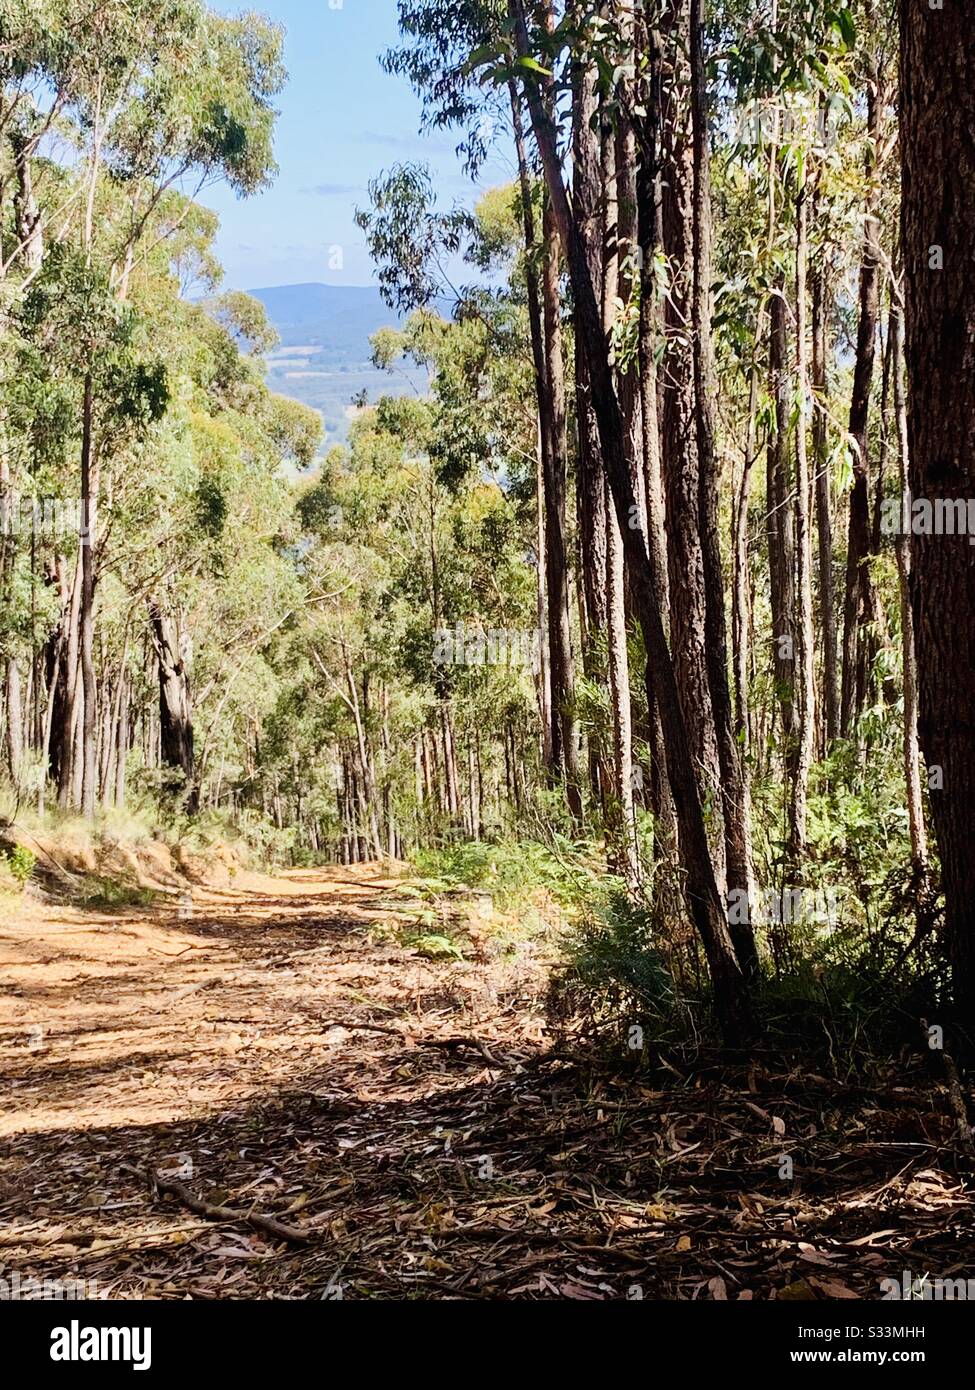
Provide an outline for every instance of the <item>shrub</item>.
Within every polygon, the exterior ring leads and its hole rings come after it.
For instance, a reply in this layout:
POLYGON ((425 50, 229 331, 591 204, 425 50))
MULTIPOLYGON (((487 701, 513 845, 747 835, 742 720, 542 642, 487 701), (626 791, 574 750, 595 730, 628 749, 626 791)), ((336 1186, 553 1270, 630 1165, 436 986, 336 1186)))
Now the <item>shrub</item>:
POLYGON ((567 934, 562 944, 564 965, 552 978, 549 1000, 550 1014, 557 1019, 578 1018, 591 1029, 616 1024, 624 1031, 635 1022, 648 1027, 657 1041, 673 1034, 687 1008, 680 1000, 660 942, 660 934, 651 907, 630 897, 620 883, 610 880, 603 895, 590 903, 575 930, 567 934))
POLYGON ((12 876, 22 889, 32 875, 36 862, 36 857, 33 852, 23 846, 17 845, 6 852, 6 870, 12 876))

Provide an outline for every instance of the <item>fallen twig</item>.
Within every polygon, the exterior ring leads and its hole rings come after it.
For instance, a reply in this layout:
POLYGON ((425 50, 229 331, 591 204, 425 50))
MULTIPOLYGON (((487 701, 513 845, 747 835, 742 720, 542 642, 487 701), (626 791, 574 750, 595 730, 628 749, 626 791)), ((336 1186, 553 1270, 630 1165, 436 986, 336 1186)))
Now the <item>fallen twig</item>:
POLYGON ((192 1193, 185 1185, 174 1179, 162 1176, 158 1171, 151 1168, 143 1171, 123 1162, 121 1168, 145 1179, 153 1190, 174 1196, 193 1212, 210 1220, 238 1222, 244 1222, 277 1238, 293 1243, 305 1244, 312 1238, 313 1233, 303 1228, 292 1226, 252 1210, 242 1211, 210 1203, 192 1193))
POLYGON ((492 1067, 501 1068, 504 1064, 492 1055, 484 1042, 474 1037, 461 1037, 429 1038, 397 1028, 365 1022, 356 1022, 339 1019, 322 1020, 320 1026, 324 1029, 341 1027, 349 1031, 369 1031, 398 1038, 413 1045, 447 1049, 466 1047, 477 1051, 492 1067))

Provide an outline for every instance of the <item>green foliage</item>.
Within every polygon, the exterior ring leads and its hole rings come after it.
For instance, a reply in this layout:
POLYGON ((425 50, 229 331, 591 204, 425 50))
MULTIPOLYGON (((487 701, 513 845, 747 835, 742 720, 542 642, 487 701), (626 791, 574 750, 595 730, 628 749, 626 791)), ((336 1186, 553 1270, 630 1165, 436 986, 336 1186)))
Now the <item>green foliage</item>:
POLYGON ((463 953, 458 944, 446 935, 425 933, 413 936, 408 935, 405 940, 421 955, 431 960, 448 959, 463 960, 463 953))
POLYGON ((802 933, 788 970, 767 977, 762 990, 761 1007, 770 1036, 791 1046, 825 1047, 838 1070, 856 1072, 874 1056, 902 1046, 916 1047, 920 1032, 920 1020, 945 1016, 950 1009, 950 991, 946 958, 937 939, 944 907, 935 888, 902 864, 895 866, 869 896, 866 920, 847 917, 830 930, 802 933))
POLYGON ((637 1024, 648 1029, 651 1041, 661 1041, 673 1032, 680 1009, 675 984, 661 949, 660 924, 647 906, 630 898, 622 885, 607 884, 590 902, 576 930, 566 937, 563 948, 566 963, 553 981, 552 1000, 556 1012, 577 1012, 599 1027, 609 1023, 615 1031, 637 1024))
POLYGON ((79 901, 86 907, 94 909, 111 909, 123 907, 150 907, 156 902, 158 894, 153 890, 108 877, 96 875, 88 875, 78 893, 79 901))
POLYGON ((11 877, 23 888, 30 878, 36 865, 36 855, 25 846, 16 845, 6 851, 4 867, 11 877))
POLYGON ((598 860, 592 847, 578 845, 556 835, 550 844, 529 840, 503 840, 491 843, 466 841, 440 849, 417 849, 410 859, 417 872, 445 888, 461 887, 488 890, 496 906, 502 910, 517 910, 540 892, 548 894, 565 910, 575 909, 592 893, 598 880, 598 860))

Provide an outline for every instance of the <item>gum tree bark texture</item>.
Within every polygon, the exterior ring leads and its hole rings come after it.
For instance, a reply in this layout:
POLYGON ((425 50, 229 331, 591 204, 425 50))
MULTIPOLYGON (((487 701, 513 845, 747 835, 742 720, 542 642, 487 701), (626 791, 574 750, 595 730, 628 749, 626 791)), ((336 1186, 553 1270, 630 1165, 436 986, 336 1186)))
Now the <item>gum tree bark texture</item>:
MULTIPOLYGON (((962 0, 944 0, 943 9, 932 9, 926 0, 901 0, 901 72, 902 230, 905 268, 910 482, 913 498, 964 504, 975 495, 975 28, 970 5, 962 0)), ((920 739, 928 767, 933 820, 940 852, 947 908, 946 939, 952 965, 958 1019, 971 1038, 975 1033, 975 549, 967 535, 930 534, 912 538, 911 597, 916 631, 920 694, 920 739)))

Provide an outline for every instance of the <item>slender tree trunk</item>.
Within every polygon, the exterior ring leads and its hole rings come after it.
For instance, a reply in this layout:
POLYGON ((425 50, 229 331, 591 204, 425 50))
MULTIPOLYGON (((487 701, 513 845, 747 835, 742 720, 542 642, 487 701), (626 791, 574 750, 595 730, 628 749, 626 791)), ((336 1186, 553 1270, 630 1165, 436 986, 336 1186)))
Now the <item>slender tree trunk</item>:
POLYGON ((157 663, 160 751, 163 764, 181 774, 183 792, 188 813, 194 815, 198 807, 199 790, 196 781, 196 776, 188 652, 177 622, 157 599, 149 604, 150 624, 157 663))
MULTIPOLYGON (((606 589, 607 557, 607 508, 597 423, 593 405, 585 352, 578 332, 574 334, 575 410, 577 429, 577 468, 576 491, 581 584, 585 613, 583 656, 585 674, 589 681, 603 686, 606 675, 601 645, 607 629, 606 589)), ((601 158, 599 133, 594 129, 597 113, 594 72, 581 63, 574 71, 572 196, 574 212, 594 286, 602 295, 602 219, 600 209, 601 158)), ((601 731, 592 728, 589 736, 590 784, 593 801, 604 808, 612 783, 601 731)))
POLYGON ((881 104, 876 88, 876 72, 873 63, 868 88, 868 140, 867 173, 869 181, 864 229, 864 242, 860 273, 857 342, 848 430, 854 442, 853 483, 850 498, 844 616, 840 726, 843 737, 849 736, 867 698, 869 671, 877 645, 878 633, 868 636, 864 628, 875 619, 878 605, 869 563, 872 551, 870 518, 869 411, 879 310, 879 265, 881 253, 876 205, 875 148, 880 136, 881 104))
MULTIPOLYGON (((605 604, 612 757, 609 795, 606 800, 608 862, 631 887, 639 878, 633 791, 632 724, 627 634, 626 578, 622 537, 609 488, 603 474, 606 539, 605 604)), ((632 155, 628 140, 619 139, 608 122, 604 122, 601 159, 607 234, 604 242, 601 284, 603 333, 607 344, 611 339, 618 298, 630 296, 630 278, 620 263, 628 250, 622 235, 631 236, 635 208, 620 206, 628 199, 630 178, 625 162, 632 155)), ((635 472, 642 465, 642 445, 636 432, 639 419, 638 380, 635 372, 624 373, 617 368, 615 375, 620 403, 630 481, 636 495, 635 472)), ((631 515, 630 524, 639 525, 642 518, 631 515)))
POLYGON ((82 577, 79 617, 80 629, 80 655, 84 696, 82 750, 82 779, 81 802, 83 815, 90 820, 94 816, 97 785, 96 743, 97 691, 93 652, 94 630, 94 551, 97 535, 97 503, 99 484, 99 468, 93 456, 93 389, 91 372, 85 376, 82 427, 81 486, 82 525, 80 538, 82 577))
POLYGON ((21 690, 21 682, 18 664, 14 656, 9 656, 5 663, 5 690, 7 757, 11 778, 16 788, 20 785, 24 753, 23 730, 23 708, 21 690))
POLYGON ((781 711, 785 760, 790 779, 795 777, 799 729, 795 701, 795 556, 794 513, 788 463, 788 429, 790 413, 789 373, 787 367, 788 338, 784 280, 780 278, 773 292, 770 309, 770 384, 774 405, 774 425, 770 431, 767 452, 767 534, 769 554, 770 596, 773 630, 773 668, 781 711))
POLYGON ((343 646, 346 681, 349 693, 349 707, 353 715, 359 766, 360 801, 363 823, 368 825, 370 834, 370 854, 378 858, 382 856, 382 840, 379 823, 375 779, 367 738, 362 707, 365 703, 365 679, 362 705, 360 703, 357 683, 343 646))
MULTIPOLYGON (((692 209, 692 287, 693 365, 701 543, 705 588, 706 663, 710 698, 716 732, 724 830, 728 889, 752 898, 750 795, 733 726, 727 650, 724 577, 720 550, 718 512, 718 464, 715 446, 714 412, 717 393, 711 329, 711 206, 704 42, 704 0, 690 0, 689 11, 692 110, 691 115, 693 162, 692 209)), ((758 976, 758 957, 751 920, 733 924, 732 935, 740 964, 751 977, 758 976)))
POLYGON ((120 700, 117 721, 116 743, 117 757, 115 768, 114 793, 115 806, 122 807, 125 803, 126 775, 126 767, 129 744, 129 715, 130 693, 129 680, 123 668, 120 680, 120 700))
MULTIPOLYGON (((923 810, 918 723, 918 676, 913 613, 910 598, 911 554, 910 533, 901 526, 896 539, 896 551, 900 589, 901 632, 904 702, 903 729, 903 756, 912 861, 915 872, 922 874, 927 870, 928 850, 923 810)), ((903 377, 904 334, 902 305, 894 303, 891 312, 892 366, 899 465, 901 510, 902 519, 911 515, 911 494, 909 478, 909 441, 907 407, 903 377)))
POLYGON ((545 503, 545 548, 553 745, 552 764, 555 775, 565 780, 567 801, 575 819, 581 815, 578 758, 578 727, 575 719, 566 530, 566 463, 567 453, 563 349, 560 313, 557 228, 547 200, 543 224, 544 256, 543 283, 543 313, 546 368, 550 414, 547 449, 543 446, 542 454, 545 503))
POLYGON ((542 422, 539 416, 538 425, 536 460, 536 607, 539 644, 539 668, 535 678, 540 719, 542 760, 547 768, 553 764, 553 720, 551 704, 552 685, 549 634, 549 610, 547 580, 544 485, 542 454, 542 422))
POLYGON ((478 774, 473 731, 469 731, 467 740, 468 782, 468 795, 471 838, 476 842, 481 840, 481 811, 478 780, 478 774))
MULTIPOLYGON (((638 164, 636 175, 637 229, 640 254, 640 310, 638 345, 642 411, 643 485, 651 576, 660 613, 669 614, 669 591, 663 479, 660 437, 660 387, 657 368, 657 351, 664 337, 656 261, 662 244, 659 133, 658 125, 660 64, 656 41, 644 15, 638 12, 635 18, 635 44, 643 65, 636 91, 638 101, 648 113, 638 128, 638 164)), ((650 799, 655 818, 655 849, 660 856, 676 857, 677 828, 667 774, 666 750, 655 691, 652 664, 647 662, 645 677, 650 738, 650 799)))
POLYGON ((82 555, 79 547, 70 602, 67 613, 67 640, 65 654, 64 686, 65 698, 56 730, 59 795, 59 807, 64 810, 72 805, 75 756, 75 733, 78 721, 79 691, 79 616, 82 586, 82 555))
MULTIPOLYGON (((9 648, 3 658, 3 679, 6 728, 6 751, 8 768, 15 789, 19 789, 24 755, 23 736, 23 708, 20 672, 14 651, 9 648)), ((5 439, 0 438, 0 597, 5 605, 12 601, 11 589, 16 547, 13 513, 15 500, 12 492, 8 445, 5 439)))
POLYGON ((444 777, 446 797, 446 809, 452 825, 456 829, 460 804, 456 757, 456 750, 452 717, 449 700, 444 700, 441 705, 441 730, 443 750, 444 777))
POLYGON ((735 680, 735 722, 737 736, 741 739, 743 752, 747 752, 752 740, 748 698, 751 662, 751 603, 748 544, 749 522, 749 506, 752 473, 757 456, 757 425, 759 370, 757 354, 764 330, 764 311, 760 308, 755 333, 755 357, 749 373, 749 399, 745 446, 741 475, 734 510, 734 563, 732 605, 732 643, 735 680))
POLYGON ((812 429, 819 569, 819 602, 823 649, 823 677, 822 681, 826 746, 831 745, 838 735, 840 726, 839 667, 833 561, 831 489, 828 467, 826 402, 827 392, 826 365, 826 319, 824 274, 820 266, 813 277, 812 310, 812 383, 814 416, 812 429))
POLYGON ((611 721, 613 734, 613 789, 607 808, 609 837, 610 863, 631 887, 639 879, 639 861, 637 849, 633 789, 632 728, 625 610, 623 545, 615 512, 610 511, 608 519, 607 540, 606 603, 608 619, 608 661, 611 721))
POLYGON ((541 669, 539 673, 539 704, 542 732, 542 752, 545 765, 554 768, 560 731, 555 726, 559 712, 553 709, 547 572, 546 513, 545 481, 552 449, 552 413, 541 301, 534 262, 537 251, 536 231, 527 155, 525 147, 521 103, 515 83, 511 81, 508 86, 517 158, 524 239, 525 282, 530 338, 538 414, 536 486, 537 570, 537 603, 541 650, 541 669))
MULTIPOLYGON (((575 334, 576 417, 578 432, 578 472, 577 491, 582 564, 582 578, 590 646, 606 629, 606 505, 597 425, 583 344, 575 334)), ((593 72, 583 67, 575 73, 573 137, 573 208, 594 286, 602 294, 602 245, 600 209, 601 165, 599 133, 592 128, 597 112, 593 72)))
POLYGON ((811 526, 812 504, 807 447, 807 403, 809 399, 807 348, 807 296, 808 220, 807 187, 801 174, 796 203, 797 234, 796 249, 796 361, 797 395, 800 405, 796 428, 795 534, 797 558, 797 682, 799 737, 790 813, 789 857, 793 875, 797 875, 805 848, 809 774, 814 754, 815 712, 814 634, 812 587, 812 541, 811 526))

